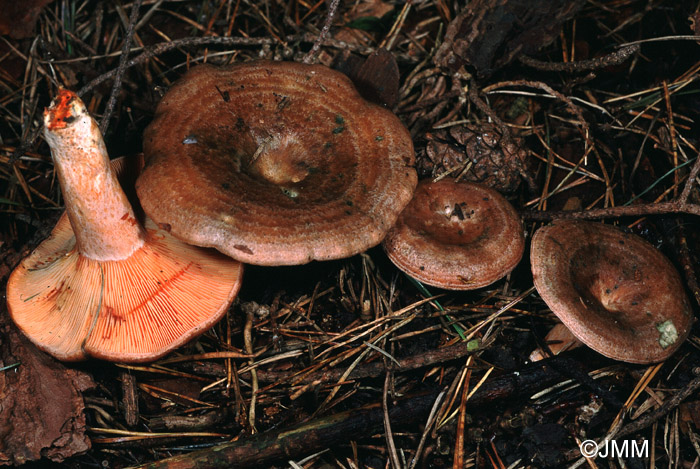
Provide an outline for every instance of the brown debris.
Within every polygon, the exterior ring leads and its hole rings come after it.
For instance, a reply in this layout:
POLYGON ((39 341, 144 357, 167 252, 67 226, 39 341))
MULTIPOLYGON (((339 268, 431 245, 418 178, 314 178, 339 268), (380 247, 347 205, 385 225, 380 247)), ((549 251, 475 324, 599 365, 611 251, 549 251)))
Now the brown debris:
POLYGON ((24 1, 10 0, 0 0, 0 31, 0 35, 8 35, 14 39, 21 39, 30 37, 34 34, 35 24, 44 6, 48 5, 53 0, 28 0, 24 1))
MULTIPOLYGON (((384 412, 379 404, 371 404, 360 408, 333 414, 297 424, 289 428, 277 429, 244 439, 150 463, 139 467, 151 469, 166 468, 264 467, 275 461, 291 459, 319 451, 332 445, 357 439, 372 434, 381 428, 384 412)), ((559 356, 526 366, 518 373, 506 373, 485 383, 474 392, 467 403, 475 408, 523 395, 560 380, 561 374, 555 370, 566 362, 559 356)), ((409 424, 423 421, 438 396, 437 389, 430 392, 401 398, 394 401, 386 416, 396 428, 403 428, 409 424)))
POLYGON ((66 367, 46 354, 41 352, 19 333, 15 326, 10 324, 4 304, 0 309, 0 368, 18 363, 16 367, 0 372, 0 450, 0 464, 20 464, 45 458, 57 462, 89 450, 92 446, 87 435, 82 392, 95 386, 91 376, 84 372, 66 367))
POLYGON ((467 66, 476 70, 478 76, 483 77, 491 75, 494 71, 506 65, 522 54, 533 53, 556 38, 559 34, 562 23, 569 19, 587 3, 581 0, 559 0, 537 3, 536 9, 529 0, 477 0, 471 2, 448 26, 445 38, 434 59, 436 65, 455 71, 467 66))
POLYGON ((688 20, 690 24, 690 27, 692 31, 696 36, 700 36, 699 32, 700 26, 700 12, 695 11, 697 12, 695 12, 689 16, 688 20))
POLYGON ((536 69, 546 71, 574 73, 600 69, 620 64, 627 60, 635 54, 639 52, 640 46, 637 44, 624 47, 610 54, 592 59, 573 62, 544 62, 525 56, 519 56, 520 62, 536 69))
POLYGON ((139 417, 138 398, 136 380, 133 374, 127 371, 123 371, 121 374, 122 402, 123 412, 125 421, 128 426, 133 427, 138 423, 139 417))

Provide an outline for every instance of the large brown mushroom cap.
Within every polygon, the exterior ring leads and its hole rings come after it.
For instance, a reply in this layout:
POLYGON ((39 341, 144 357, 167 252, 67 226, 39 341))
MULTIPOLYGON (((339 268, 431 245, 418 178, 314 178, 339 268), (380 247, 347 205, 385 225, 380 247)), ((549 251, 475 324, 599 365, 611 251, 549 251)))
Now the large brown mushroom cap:
POLYGON ((416 184, 413 147, 409 132, 391 112, 362 100, 346 76, 322 66, 261 61, 220 68, 202 65, 192 69, 167 92, 143 138, 147 165, 136 186, 145 213, 179 238, 196 245, 214 247, 238 260, 259 265, 289 265, 351 256, 379 243, 410 199, 416 184))
POLYGON ((531 256, 534 284, 542 299, 579 340, 600 353, 611 358, 632 363, 652 363, 664 360, 676 350, 689 334, 693 316, 686 293, 678 273, 669 260, 650 244, 635 235, 624 233, 612 227, 597 223, 578 221, 559 221, 536 231, 532 239, 531 256))
POLYGON ((385 250, 392 261, 403 271, 426 284, 453 290, 470 290, 488 285, 508 274, 521 260, 524 249, 524 232, 518 214, 506 199, 496 191, 480 184, 467 182, 457 182, 453 179, 446 178, 436 182, 424 180, 419 183, 412 200, 400 216, 395 226, 389 233, 384 241, 385 250))
MULTIPOLYGON (((125 260, 99 261, 81 255, 76 246, 76 240, 68 215, 63 214, 50 236, 22 261, 9 278, 7 286, 7 303, 10 314, 23 333, 41 349, 62 360, 83 360, 89 355, 113 361, 134 362, 154 360, 207 330, 223 316, 240 288, 243 265, 215 251, 187 245, 161 230, 150 219, 145 222, 145 244, 125 260)), ((124 169, 124 159, 112 162, 118 173, 124 169)))

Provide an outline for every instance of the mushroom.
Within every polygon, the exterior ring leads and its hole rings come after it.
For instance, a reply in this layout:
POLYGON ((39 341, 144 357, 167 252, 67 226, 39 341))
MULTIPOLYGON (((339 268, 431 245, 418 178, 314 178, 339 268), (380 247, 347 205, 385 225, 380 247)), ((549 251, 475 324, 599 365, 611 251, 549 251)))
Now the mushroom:
POLYGON ((452 290, 469 290, 486 286, 505 276, 519 263, 524 251, 524 233, 520 218, 510 203, 496 191, 484 185, 446 178, 436 182, 424 180, 419 183, 413 198, 400 216, 395 226, 388 234, 383 243, 386 253, 396 266, 409 275, 429 285, 452 290))
POLYGON ((687 295, 678 273, 669 260, 645 240, 603 224, 579 221, 558 221, 550 225, 539 229, 532 238, 531 259, 534 285, 542 298, 548 306, 580 341, 607 357, 631 363, 652 363, 664 360, 676 350, 689 334, 693 318, 687 295))
POLYGON ((532 351, 528 358, 533 362, 547 358, 549 352, 554 356, 566 351, 572 350, 584 345, 563 323, 558 323, 550 329, 545 338, 545 342, 547 345, 548 353, 543 347, 539 347, 532 351))
MULTIPOLYGON (((156 359, 206 330, 221 318, 234 298, 240 286, 242 270, 241 264, 214 251, 188 246, 157 227, 150 219, 142 225, 123 191, 111 165, 97 125, 78 96, 68 90, 61 90, 44 114, 44 135, 49 144, 67 209, 48 238, 13 271, 7 284, 7 305, 12 318, 26 336, 41 349, 63 360, 80 360, 92 356, 115 361, 136 362, 156 359)), ((123 172, 123 179, 136 179, 126 171, 140 166, 137 162, 115 161, 116 172, 123 172)))
POLYGON ((166 93, 144 135, 145 168, 137 182, 137 192, 146 213, 175 236, 192 244, 215 248, 243 262, 261 265, 292 265, 351 256, 379 244, 413 194, 417 180, 411 136, 394 114, 362 99, 346 76, 322 66, 285 62, 259 61, 218 68, 204 64, 192 69, 166 93))

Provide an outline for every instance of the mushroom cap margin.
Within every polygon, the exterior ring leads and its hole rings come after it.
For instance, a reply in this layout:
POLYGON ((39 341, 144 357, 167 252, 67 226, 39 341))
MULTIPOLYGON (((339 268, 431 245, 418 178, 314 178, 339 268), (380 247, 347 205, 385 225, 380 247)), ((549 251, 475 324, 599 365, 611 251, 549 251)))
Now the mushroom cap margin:
POLYGON ((679 274, 669 260, 649 243, 636 235, 628 234, 607 225, 582 221, 562 220, 536 230, 531 243, 531 264, 534 284, 539 294, 548 306, 580 341, 611 359, 640 364, 659 362, 669 357, 689 335, 693 317, 689 301, 679 274))
POLYGON ((201 246, 213 247, 241 261, 261 265, 290 265, 348 257, 379 244, 413 194, 417 180, 411 136, 397 117, 387 110, 363 100, 347 77, 326 67, 286 62, 257 61, 225 67, 195 66, 166 93, 144 135, 145 169, 137 182, 138 195, 147 214, 183 241, 201 246), (250 163, 262 147, 273 150, 250 163), (197 108, 194 118, 186 110, 197 108))
POLYGON ((452 290, 470 290, 487 286, 510 273, 521 260, 525 247, 523 227, 518 214, 509 202, 498 192, 486 186, 471 182, 457 182, 453 179, 446 178, 436 182, 425 180, 420 182, 412 200, 400 215, 398 220, 383 242, 384 249, 394 264, 408 274, 426 284, 452 290))

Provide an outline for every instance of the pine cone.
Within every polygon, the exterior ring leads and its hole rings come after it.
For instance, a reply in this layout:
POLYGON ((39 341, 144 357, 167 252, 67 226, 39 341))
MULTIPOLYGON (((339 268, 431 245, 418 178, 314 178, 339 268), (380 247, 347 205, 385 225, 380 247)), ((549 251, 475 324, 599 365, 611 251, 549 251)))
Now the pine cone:
POLYGON ((452 177, 456 177, 463 173, 462 178, 487 185, 501 192, 514 192, 518 187, 524 172, 527 153, 523 148, 520 139, 511 138, 507 139, 490 123, 479 126, 456 126, 426 134, 427 143, 424 152, 419 152, 417 164, 419 172, 425 175, 437 176, 449 171, 452 177))

